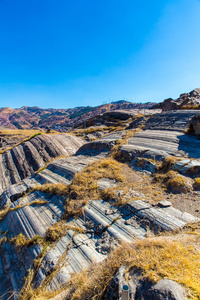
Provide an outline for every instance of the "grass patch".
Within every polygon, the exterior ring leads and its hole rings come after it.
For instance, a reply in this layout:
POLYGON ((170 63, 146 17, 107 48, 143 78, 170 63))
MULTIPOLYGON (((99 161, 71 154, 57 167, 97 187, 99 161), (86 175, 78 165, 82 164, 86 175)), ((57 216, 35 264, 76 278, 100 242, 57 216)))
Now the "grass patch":
POLYGON ((129 130, 125 131, 125 133, 122 137, 122 139, 116 140, 116 144, 112 149, 110 155, 111 157, 120 161, 121 160, 119 150, 120 146, 128 144, 129 137, 130 139, 136 132, 140 131, 140 129, 138 130, 129 130))
MULTIPOLYGON (((98 264, 93 264, 89 269, 85 270, 78 274, 73 275, 69 282, 67 282, 62 290, 65 290, 67 300, 73 300, 102 299, 103 296, 108 286, 116 273, 121 266, 128 266, 127 274, 127 278, 135 272, 140 275, 141 279, 150 281, 154 284, 164 277, 175 281, 184 286, 188 293, 188 299, 196 300, 200 298, 200 287, 199 283, 200 273, 200 252, 191 245, 186 245, 185 240, 191 241, 191 235, 183 238, 179 237, 179 241, 175 241, 170 237, 150 238, 130 244, 121 244, 118 248, 111 252, 107 259, 98 264)), ((27 299, 49 299, 60 292, 43 290, 40 289, 40 294, 37 289, 33 294, 33 296, 27 299), (36 298, 34 294, 38 297, 36 298)))
POLYGON ((37 235, 30 239, 27 239, 21 232, 20 234, 16 236, 11 239, 10 238, 10 242, 16 246, 16 247, 21 248, 25 246, 30 246, 37 243, 38 244, 42 244, 44 242, 44 238, 41 236, 37 235))
POLYGON ((45 237, 47 241, 56 241, 60 239, 61 237, 66 235, 68 230, 72 230, 77 233, 85 233, 85 231, 80 227, 76 225, 69 225, 63 221, 62 221, 55 223, 51 226, 50 226, 46 232, 45 237))
POLYGON ((99 265, 95 266, 91 269, 74 276, 71 281, 71 284, 75 290, 70 299, 101 299, 106 288, 120 266, 124 265, 128 265, 130 270, 136 270, 140 272, 142 277, 151 281, 156 282, 163 278, 168 278, 176 281, 184 285, 190 290, 191 295, 191 299, 199 299, 200 295, 200 287, 199 283, 200 269, 200 253, 192 247, 188 246, 185 247, 182 243, 171 241, 167 239, 156 240, 146 239, 146 240, 137 242, 136 244, 132 245, 123 244, 116 250, 112 252, 106 261, 99 265))
POLYGON ((49 183, 45 183, 47 184, 40 185, 36 185, 33 189, 32 191, 38 191, 46 193, 49 193, 55 195, 59 195, 63 196, 68 195, 69 190, 69 186, 65 184, 61 183, 55 184, 49 183))
MULTIPOLYGON (((0 213, 0 222, 6 217, 9 212, 14 211, 15 211, 26 206, 39 205, 43 205, 47 203, 48 203, 48 201, 40 199, 41 200, 37 200, 27 203, 23 204, 19 204, 16 206, 11 208, 10 206, 6 208, 1 210, 0 213)), ((25 196, 24 196, 21 201, 23 201, 23 200, 25 196)))
POLYGON ((70 193, 69 196, 73 199, 78 199, 82 200, 91 199, 97 199, 100 195, 98 187, 98 181, 102 178, 106 178, 113 179, 117 181, 122 182, 123 181, 122 170, 122 164, 118 163, 118 162, 111 158, 107 158, 102 160, 95 162, 84 169, 80 172, 76 174, 69 189, 70 193))
POLYGON ((165 188, 169 191, 171 191, 175 193, 185 193, 189 192, 192 188, 192 186, 191 186, 186 178, 175 171, 170 170, 165 174, 156 174, 154 178, 154 179, 156 182, 160 182, 164 188, 165 188))

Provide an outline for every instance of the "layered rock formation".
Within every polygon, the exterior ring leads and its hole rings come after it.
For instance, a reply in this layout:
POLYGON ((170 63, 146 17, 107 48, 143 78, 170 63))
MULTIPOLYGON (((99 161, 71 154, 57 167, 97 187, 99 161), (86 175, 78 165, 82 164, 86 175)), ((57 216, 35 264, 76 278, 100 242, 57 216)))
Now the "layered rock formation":
POLYGON ((53 158, 60 156, 68 156, 74 154, 77 150, 83 143, 83 142, 80 138, 65 134, 59 135, 39 135, 33 138, 29 141, 27 141, 7 151, 0 156, 0 192, 1 192, 10 185, 18 182, 32 174, 40 168, 45 166, 45 164, 53 158))
MULTIPOLYGON (((76 174, 88 166, 109 156, 118 144, 118 157, 131 166, 128 170, 131 174, 132 163, 137 159, 142 158, 152 166, 154 161, 163 162, 167 156, 173 156, 181 159, 172 168, 185 174, 193 166, 200 167, 200 140, 195 136, 188 136, 183 131, 188 127, 188 120, 200 112, 183 112, 158 114, 150 118, 143 123, 144 130, 139 132, 122 130, 108 134, 93 142, 85 144, 80 138, 68 135, 40 135, 4 153, 1 157, 1 189, 0 206, 2 214, 0 225, 1 246, 0 251, 0 293, 3 300, 7 300, 9 296, 13 293, 12 299, 18 299, 18 294, 24 284, 24 280, 29 269, 29 276, 33 274, 29 282, 34 288, 46 283, 46 290, 54 290, 69 281, 72 275, 79 272, 95 263, 99 263, 109 256, 110 252, 118 246, 120 241, 126 243, 131 243, 165 231, 174 231, 182 229, 185 225, 199 221, 199 219, 186 211, 177 209, 168 201, 148 202, 144 191, 138 192, 132 188, 128 193, 128 197, 118 188, 119 182, 108 177, 103 178, 93 185, 93 189, 103 191, 115 187, 115 195, 125 201, 120 203, 113 203, 113 197, 110 201, 90 199, 86 205, 78 208, 83 210, 81 216, 77 217, 63 218, 63 222, 68 229, 59 239, 47 244, 38 243, 37 238, 46 241, 46 233, 51 226, 57 224, 65 214, 69 204, 66 200, 67 195, 62 196, 50 191, 46 193, 32 189, 45 183, 70 185, 76 174), (33 242, 20 248, 12 241, 21 233, 28 240, 33 242), (47 167, 36 174, 35 171, 44 166, 51 158, 70 155, 70 157, 57 159, 50 163, 47 167), (37 266, 38 258, 42 260, 37 266)), ((139 284, 134 292, 134 297, 139 296, 152 297, 168 293, 168 287, 163 287, 163 282, 152 286, 147 295, 142 292, 139 284)), ((78 199, 72 198, 74 204, 78 203, 78 199)), ((156 168, 153 168, 151 172, 155 172, 156 168)), ((62 299, 67 299, 64 294, 62 299)), ((143 171, 143 165, 139 171, 143 171)))

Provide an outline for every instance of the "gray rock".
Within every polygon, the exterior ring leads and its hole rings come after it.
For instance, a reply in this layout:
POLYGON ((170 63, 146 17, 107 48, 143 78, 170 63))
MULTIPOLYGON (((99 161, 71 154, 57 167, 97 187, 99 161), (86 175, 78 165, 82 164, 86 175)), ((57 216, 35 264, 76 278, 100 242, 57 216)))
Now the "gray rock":
POLYGON ((147 149, 155 151, 164 151, 168 156, 172 155, 173 156, 187 156, 193 158, 200 158, 200 140, 196 137, 191 136, 181 133, 177 131, 165 130, 146 130, 141 132, 136 133, 133 137, 128 140, 128 144, 138 148, 138 147, 142 147, 147 150, 147 149))
POLYGON ((156 285, 152 285, 145 283, 138 287, 136 293, 136 299, 139 300, 184 300, 185 298, 185 292, 181 285, 171 280, 165 279, 161 279, 156 285))
POLYGON ((14 184, 31 175, 40 168, 45 166, 45 162, 47 162, 53 158, 60 156, 69 156, 75 153, 78 149, 84 142, 79 138, 71 135, 65 134, 60 134, 58 135, 39 135, 33 138, 29 141, 23 143, 4 153, 0 157, 0 192, 1 192, 12 184, 14 184))
POLYGON ((172 203, 166 200, 163 200, 161 201, 157 204, 161 207, 168 207, 172 206, 172 203))
POLYGON ((102 179, 98 181, 98 187, 101 191, 102 190, 113 187, 117 186, 117 184, 115 180, 113 180, 106 178, 102 178, 102 179))
POLYGON ((200 114, 200 110, 179 110, 181 111, 174 110, 176 111, 172 111, 168 112, 168 111, 158 114, 155 115, 149 118, 146 122, 144 126, 144 130, 150 129, 159 130, 165 130, 182 131, 187 130, 189 126, 189 124, 191 120, 194 116, 199 116, 200 114))
POLYGON ((166 99, 162 102, 154 106, 153 108, 160 108, 164 111, 176 110, 179 109, 183 110, 188 109, 199 109, 200 107, 200 89, 198 88, 195 89, 188 93, 184 93, 180 95, 180 97, 174 100, 171 98, 166 99))
POLYGON ((200 134, 200 116, 198 115, 197 115, 193 117, 189 123, 188 133, 195 134, 199 136, 200 134))
POLYGON ((142 158, 138 158, 138 157, 134 159, 131 162, 130 166, 136 171, 146 171, 150 173, 154 173, 157 167, 156 166, 156 165, 146 159, 142 158))
MULTIPOLYGON (((155 150, 149 148, 148 145, 144 146, 134 144, 133 146, 132 144, 130 145, 122 145, 119 149, 118 157, 117 157, 120 161, 127 162, 131 162, 134 158, 139 157, 150 159, 152 159, 156 161, 162 161, 169 155, 166 151, 158 150, 155 149, 155 150)), ((130 143, 134 140, 134 137, 130 139, 130 143)))
POLYGON ((143 116, 138 118, 137 119, 130 123, 130 124, 127 129, 135 129, 143 125, 147 119, 143 116))
POLYGON ((79 148, 79 149, 76 153, 76 155, 92 155, 97 155, 102 152, 107 152, 111 150, 114 146, 115 144, 115 140, 111 139, 107 139, 105 140, 99 140, 91 142, 88 143, 79 148))
POLYGON ((179 161, 172 166, 172 169, 184 174, 187 174, 199 176, 200 174, 200 160, 196 160, 186 159, 188 160, 183 160, 179 161))

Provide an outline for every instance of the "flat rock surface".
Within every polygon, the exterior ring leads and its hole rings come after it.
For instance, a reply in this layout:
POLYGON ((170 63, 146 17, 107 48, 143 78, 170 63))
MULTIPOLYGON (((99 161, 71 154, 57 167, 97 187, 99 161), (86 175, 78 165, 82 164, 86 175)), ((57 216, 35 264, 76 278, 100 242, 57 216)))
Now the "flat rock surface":
POLYGON ((186 135, 182 133, 177 131, 157 130, 144 130, 144 131, 136 133, 133 137, 128 140, 128 144, 134 146, 138 149, 138 146, 141 147, 145 150, 150 150, 163 151, 168 154, 168 156, 172 155, 179 156, 183 156, 195 158, 200 158, 200 140, 197 138, 192 136, 186 135))
POLYGON ((188 129, 190 120, 196 115, 200 115, 200 110, 175 110, 177 111, 164 112, 153 116, 146 121, 144 125, 144 130, 150 129, 153 130, 168 130, 183 131, 188 129))

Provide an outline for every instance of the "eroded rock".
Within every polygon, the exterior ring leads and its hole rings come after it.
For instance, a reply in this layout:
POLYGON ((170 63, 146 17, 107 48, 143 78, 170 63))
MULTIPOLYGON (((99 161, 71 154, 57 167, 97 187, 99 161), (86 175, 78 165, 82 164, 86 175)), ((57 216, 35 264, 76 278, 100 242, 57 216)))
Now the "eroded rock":
POLYGON ((83 146, 83 141, 79 138, 71 135, 63 134, 58 135, 39 135, 33 138, 29 141, 23 143, 4 153, 0 157, 0 192, 1 192, 12 184, 14 184, 31 175, 40 168, 45 166, 45 163, 49 161, 53 158, 60 156, 69 156, 75 153, 82 144, 83 146))
POLYGON ((185 298, 185 292, 181 285, 171 280, 167 279, 161 279, 157 284, 153 285, 150 283, 143 282, 137 289, 136 294, 136 298, 134 299, 143 300, 184 300, 185 298))

